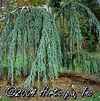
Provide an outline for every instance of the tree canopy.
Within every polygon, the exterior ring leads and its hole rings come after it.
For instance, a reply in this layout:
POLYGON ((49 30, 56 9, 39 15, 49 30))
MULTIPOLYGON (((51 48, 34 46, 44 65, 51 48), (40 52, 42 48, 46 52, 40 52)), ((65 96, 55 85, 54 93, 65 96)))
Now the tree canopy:
POLYGON ((97 48, 97 52, 100 52, 100 24, 96 17, 95 16, 91 11, 89 8, 82 4, 74 2, 70 2, 63 5, 63 6, 59 11, 55 19, 54 18, 51 14, 37 7, 28 6, 20 7, 16 9, 13 11, 9 11, 6 16, 5 20, 5 24, 2 30, 0 37, 0 75, 2 75, 3 71, 4 65, 3 61, 6 60, 6 64, 8 68, 8 79, 11 79, 12 85, 14 80, 14 75, 16 79, 16 76, 22 77, 22 74, 27 77, 23 85, 24 87, 29 88, 33 88, 35 80, 35 78, 37 78, 38 86, 40 85, 40 81, 41 77, 42 79, 43 84, 47 83, 48 79, 49 79, 53 84, 55 79, 56 79, 61 68, 66 67, 66 69, 76 71, 78 67, 82 73, 87 73, 93 74, 97 76, 99 76, 100 70, 100 58, 95 56, 92 56, 90 53, 83 50, 83 43, 84 41, 80 22, 80 18, 82 18, 86 17, 89 28, 89 33, 87 34, 91 35, 92 28, 95 27, 95 30, 98 41, 97 48), (69 39, 67 42, 66 37, 66 31, 69 39), (89 64, 86 63, 89 62, 89 64))

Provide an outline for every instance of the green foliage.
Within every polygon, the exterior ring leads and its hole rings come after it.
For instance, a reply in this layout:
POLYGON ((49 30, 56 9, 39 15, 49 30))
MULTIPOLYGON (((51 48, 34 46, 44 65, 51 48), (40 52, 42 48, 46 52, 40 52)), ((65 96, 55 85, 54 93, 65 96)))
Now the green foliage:
MULTIPOLYGON (((95 52, 98 44, 97 43, 98 40, 97 39, 96 32, 95 34, 95 29, 93 26, 92 29, 94 29, 91 34, 93 35, 91 36, 89 36, 88 32, 89 34, 89 29, 88 31, 89 28, 88 23, 89 25, 87 17, 87 15, 83 16, 85 17, 81 17, 81 15, 79 15, 80 23, 81 26, 80 26, 82 30, 81 31, 82 34, 84 39, 89 41, 87 42, 89 43, 88 46, 87 45, 86 47, 84 43, 84 51, 85 50, 92 52, 90 51, 94 52, 93 51, 95 52)), ((52 7, 52 11, 56 14, 56 11, 60 9, 62 5, 63 6, 65 3, 72 2, 79 2, 85 5, 89 8, 90 8, 93 13, 94 13, 98 20, 100 19, 100 15, 99 17, 100 13, 100 3, 99 5, 98 0, 60 0, 62 1, 56 0, 58 1, 60 6, 56 8, 57 7, 54 7, 50 6, 52 7)), ((54 4, 56 5, 55 1, 54 4)), ((51 2, 53 1, 51 0, 50 0, 51 2)), ((67 30, 67 25, 66 28, 67 30)))
POLYGON ((60 8, 60 4, 61 0, 49 0, 48 6, 51 7, 52 7, 52 11, 53 13, 58 11, 60 8))
POLYGON ((68 71, 69 69, 77 71, 80 70, 84 73, 88 72, 97 76, 100 72, 100 58, 83 51, 83 44, 84 40, 81 27, 80 20, 81 15, 85 16, 89 20, 86 22, 89 26, 89 35, 91 35, 92 29, 95 26, 96 35, 98 40, 98 45, 97 50, 99 53, 100 49, 100 25, 93 13, 91 13, 90 9, 79 3, 71 2, 64 5, 56 17, 56 21, 58 21, 60 31, 57 30, 55 20, 52 15, 38 8, 34 7, 27 6, 27 7, 18 8, 14 11, 10 12, 6 15, 5 24, 2 30, 0 37, 0 75, 1 75, 3 71, 3 68, 7 66, 3 64, 8 64, 8 80, 10 77, 13 85, 14 76, 15 77, 20 76, 21 78, 21 74, 23 71, 24 76, 28 76, 25 81, 22 85, 23 86, 27 88, 33 88, 35 79, 37 76, 38 86, 40 86, 40 78, 43 77, 42 81, 44 84, 48 82, 48 77, 52 83, 54 83, 54 79, 57 78, 58 73, 61 69, 61 67, 66 67, 68 71), (5 59, 7 56, 6 63, 2 63, 5 59), (66 42, 66 37, 69 37, 68 41, 70 42, 66 42), (87 65, 86 59, 90 62, 87 65), (67 29, 64 27, 67 26, 67 29), (67 33, 67 36, 64 34, 67 33), (14 74, 15 71, 15 76, 14 74))
POLYGON ((100 99, 100 92, 95 94, 95 98, 90 97, 92 98, 83 98, 79 100, 70 100, 73 101, 99 101, 100 99))
POLYGON ((56 8, 60 7, 60 4, 61 0, 50 0, 49 2, 49 6, 52 7, 58 7, 56 8))
POLYGON ((82 0, 62 0, 62 1, 67 3, 70 2, 78 2, 82 0))
POLYGON ((0 33, 2 29, 2 28, 4 24, 4 22, 2 21, 0 21, 0 33))
POLYGON ((81 0, 80 2, 82 3, 91 9, 91 10, 95 15, 100 22, 100 5, 98 1, 99 0, 81 0))
POLYGON ((47 0, 26 0, 30 3, 32 4, 30 5, 37 6, 42 5, 47 3, 47 0))
MULTIPOLYGON (((81 69, 83 73, 87 72, 89 69, 89 73, 92 74, 98 74, 99 76, 100 68, 100 67, 98 63, 100 61, 100 57, 93 56, 89 53, 84 51, 83 49, 84 37, 83 38, 84 34, 82 32, 83 28, 80 26, 82 25, 80 21, 80 17, 82 17, 82 18, 86 17, 87 21, 85 22, 86 26, 86 28, 88 24, 89 27, 88 28, 89 31, 87 33, 87 28, 86 29, 87 34, 85 36, 88 34, 91 39, 89 40, 94 40, 94 38, 92 38, 92 28, 95 26, 96 37, 98 41, 98 47, 94 46, 97 48, 95 50, 99 52, 100 50, 100 26, 99 22, 94 15, 91 11, 89 11, 91 10, 82 4, 74 2, 69 2, 71 3, 66 3, 59 12, 57 17, 56 18, 57 23, 60 23, 59 29, 61 38, 62 40, 61 39, 62 44, 61 42, 63 56, 63 64, 65 68, 65 64, 66 65, 68 69, 77 70, 76 66, 77 67, 81 69), (65 26, 67 26, 66 28, 68 29, 68 33, 67 37, 69 38, 69 44, 65 38, 66 35, 64 34, 66 33, 65 26), (86 62, 85 61, 86 59, 90 62, 88 66, 86 62), (64 53, 66 53, 67 51, 68 55, 64 53), (70 64, 70 65, 67 64, 71 63, 70 64)), ((92 50, 95 48, 92 46, 90 46, 92 50)))
MULTIPOLYGON (((81 0, 80 2, 82 3, 91 9, 91 11, 95 14, 96 18, 100 21, 100 5, 98 1, 99 0, 81 0)), ((92 36, 87 35, 87 37, 85 35, 85 39, 86 38, 88 38, 89 42, 89 46, 88 49, 91 53, 91 51, 96 51, 97 45, 97 40, 98 42, 97 38, 98 39, 96 35, 95 28, 96 27, 92 27, 92 34, 91 32, 92 36)), ((83 28, 84 33, 85 31, 84 30, 84 26, 82 26, 83 28)), ((87 32, 89 28, 87 26, 87 32)), ((83 31, 82 33, 84 34, 83 31)), ((86 19, 86 18, 85 17, 85 19, 86 19)), ((83 22, 82 21, 82 23, 83 23, 83 22)))
MULTIPOLYGON (((6 0, 7 5, 8 3, 12 4, 10 3, 16 4, 17 2, 19 6, 23 6, 28 5, 38 6, 46 3, 48 1, 46 0, 6 0)), ((12 6, 14 5, 9 5, 12 6)))
POLYGON ((6 99, 4 98, 0 98, 0 101, 15 101, 13 100, 6 99))
MULTIPOLYGON (((1 37, 1 48, 0 52, 1 56, 1 64, 4 59, 4 57, 8 57, 7 58, 6 64, 8 64, 8 78, 11 78, 13 83, 14 75, 14 70, 16 76, 21 76, 21 71, 23 72, 24 76, 29 75, 28 76, 26 80, 24 84, 24 87, 28 87, 30 88, 34 86, 34 82, 36 75, 38 78, 38 84, 40 84, 40 77, 43 77, 43 83, 46 83, 48 78, 50 78, 51 81, 54 82, 54 78, 57 77, 57 74, 61 66, 62 56, 60 43, 60 39, 59 34, 57 30, 55 21, 53 17, 48 13, 38 8, 27 7, 19 10, 16 10, 16 12, 9 12, 6 17, 5 21, 5 25, 2 31, 1 37), (28 75, 28 74, 30 70, 30 74, 28 75), (23 67, 23 71, 22 69, 23 67)), ((2 65, 2 67, 1 70, 3 67, 2 65)))

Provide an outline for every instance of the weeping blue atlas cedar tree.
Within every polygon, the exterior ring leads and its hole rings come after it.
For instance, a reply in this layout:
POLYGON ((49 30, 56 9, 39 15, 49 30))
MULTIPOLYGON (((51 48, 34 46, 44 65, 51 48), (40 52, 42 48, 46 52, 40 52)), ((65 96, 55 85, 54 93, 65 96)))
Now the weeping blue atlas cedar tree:
MULTIPOLYGON (((5 56, 7 58, 6 60, 9 68, 8 71, 8 79, 12 78, 11 79, 11 83, 13 84, 14 78, 14 71, 15 73, 15 77, 19 76, 20 78, 21 76, 21 71, 22 71, 24 76, 25 76, 29 75, 26 80, 24 84, 24 86, 29 88, 32 87, 33 87, 35 78, 37 75, 38 79, 38 84, 40 84, 40 77, 43 76, 43 83, 46 83, 47 81, 47 76, 53 82, 54 82, 54 78, 57 77, 58 70, 60 69, 61 65, 62 58, 61 51, 60 38, 57 30, 55 21, 53 17, 53 16, 39 8, 30 7, 26 7, 26 8, 16 10, 15 12, 9 12, 6 17, 5 22, 4 28, 3 28, 1 36, 1 41, 2 45, 1 46, 0 52, 1 58, 0 56, 1 62, 0 60, 1 64, 5 56), (30 75, 29 73, 30 70, 30 75)), ((3 69, 3 63, 1 67, 0 66, 1 72, 3 69)))
POLYGON ((87 15, 88 23, 89 23, 90 33, 91 35, 91 30, 94 25, 95 25, 99 43, 98 44, 98 49, 96 50, 100 51, 100 25, 93 13, 91 13, 90 9, 83 5, 78 3, 70 2, 72 3, 65 4, 58 13, 56 20, 54 19, 52 15, 45 11, 39 8, 35 7, 31 7, 19 8, 14 12, 9 12, 6 16, 5 20, 5 24, 2 30, 0 37, 0 75, 2 76, 4 65, 6 63, 2 62, 5 60, 8 67, 8 79, 12 79, 11 80, 12 85, 14 81, 14 76, 17 77, 17 76, 21 77, 22 75, 27 76, 25 82, 21 85, 27 88, 33 88, 36 77, 37 77, 38 86, 40 86, 40 79, 42 76, 42 81, 44 85, 48 82, 48 78, 50 79, 53 84, 55 82, 54 81, 57 77, 62 67, 66 67, 67 69, 71 69, 76 70, 76 68, 81 68, 83 72, 87 72, 88 69, 92 75, 93 74, 98 75, 100 72, 100 58, 93 56, 87 52, 84 52, 82 49, 83 39, 81 31, 80 24, 79 16, 82 14, 83 16, 87 15), (64 26, 67 25, 69 35, 70 43, 69 41, 70 50, 67 49, 67 43, 65 37, 65 30, 64 26), (60 23, 60 25, 58 29, 60 29, 60 31, 57 30, 56 24, 60 23), (90 65, 86 65, 86 57, 90 63, 90 65))
POLYGON ((82 30, 80 21, 82 21, 79 19, 85 19, 87 20, 89 33, 87 33, 91 36, 93 34, 92 29, 95 29, 96 31, 96 36, 98 41, 97 46, 97 52, 100 52, 100 24, 96 17, 95 16, 91 11, 91 10, 84 5, 76 2, 70 2, 63 5, 63 6, 58 13, 56 17, 56 23, 57 23, 60 34, 61 42, 61 46, 63 58, 63 66, 66 67, 67 67, 67 69, 75 70, 79 69, 80 70, 84 73, 88 73, 93 74, 97 76, 99 76, 100 74, 100 57, 91 55, 89 52, 83 50, 84 41, 85 41, 83 36, 82 34, 82 30), (67 52, 68 54, 65 53, 67 52), (70 40, 67 40, 68 39, 70 40))

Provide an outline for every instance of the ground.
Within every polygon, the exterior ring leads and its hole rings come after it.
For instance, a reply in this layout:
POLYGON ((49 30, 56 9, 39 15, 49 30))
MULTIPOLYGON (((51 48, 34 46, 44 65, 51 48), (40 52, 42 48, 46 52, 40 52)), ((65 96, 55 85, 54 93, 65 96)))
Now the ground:
MULTIPOLYGON (((83 75, 78 73, 72 72, 66 72, 62 73, 59 73, 59 77, 58 78, 55 82, 53 86, 49 83, 48 84, 48 88, 49 86, 51 91, 54 88, 60 88, 62 90, 70 90, 74 89, 75 90, 77 95, 77 99, 80 99, 81 97, 81 95, 85 87, 88 87, 89 89, 89 90, 93 91, 94 94, 100 92, 100 80, 94 76, 87 74, 88 75, 83 75)), ((3 76, 0 81, 0 96, 1 98, 5 98, 16 101, 64 101, 64 99, 62 98, 64 97, 38 97, 37 95, 33 97, 25 98, 27 97, 14 97, 10 98, 6 96, 5 92, 6 90, 10 85, 8 84, 7 83, 6 77, 4 76, 3 76)), ((18 80, 20 81, 19 83, 17 82, 16 81, 15 86, 17 86, 23 82, 24 82, 25 78, 21 79, 23 80, 18 80)), ((69 101, 74 99, 70 97, 69 97, 65 100, 65 101, 69 101)), ((40 89, 44 88, 43 87, 42 85, 40 89)), ((37 84, 34 85, 37 87, 37 84)))

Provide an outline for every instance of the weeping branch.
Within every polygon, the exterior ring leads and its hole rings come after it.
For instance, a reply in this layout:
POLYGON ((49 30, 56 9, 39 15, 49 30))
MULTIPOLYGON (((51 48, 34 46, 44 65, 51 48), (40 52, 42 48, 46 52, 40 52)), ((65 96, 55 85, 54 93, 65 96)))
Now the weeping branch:
POLYGON ((83 51, 83 44, 84 40, 82 35, 82 31, 80 23, 80 16, 82 16, 84 20, 85 16, 86 17, 88 21, 89 27, 89 34, 92 35, 92 32, 91 32, 94 25, 96 28, 96 32, 98 40, 97 52, 100 52, 100 24, 95 15, 90 11, 91 10, 84 5, 79 3, 74 2, 70 2, 63 5, 63 6, 58 13, 57 17, 56 15, 56 20, 58 27, 58 28, 60 32, 61 42, 62 47, 64 47, 64 43, 63 43, 65 39, 65 36, 66 30, 63 29, 67 29, 68 31, 68 35, 66 36, 70 39, 69 40, 64 42, 67 44, 68 44, 66 48, 62 50, 63 56, 63 60, 64 60, 68 60, 65 62, 63 61, 64 65, 63 64, 64 68, 66 64, 71 64, 66 66, 68 67, 66 68, 73 70, 77 70, 78 67, 84 73, 90 72, 88 73, 93 74, 99 76, 100 71, 100 67, 98 62, 100 62, 100 57, 96 57, 91 55, 90 53, 86 52, 83 51), (70 53, 68 54, 70 58, 66 57, 65 58, 65 53, 70 53), (88 58, 88 62, 87 60, 88 58))
MULTIPOLYGON (((14 74, 16 77, 19 76, 21 77, 21 72, 22 72, 24 76, 28 76, 26 80, 25 79, 24 87, 31 88, 34 86, 34 81, 37 76, 38 80, 38 85, 40 85, 40 78, 43 77, 43 83, 47 83, 48 79, 49 78, 53 84, 55 78, 57 78, 58 71, 60 70, 62 59, 61 47, 60 43, 60 39, 59 34, 57 30, 55 21, 53 17, 48 13, 44 11, 39 8, 34 8, 30 7, 28 8, 29 9, 25 8, 18 10, 15 11, 17 12, 9 12, 8 16, 7 16, 5 21, 5 25, 2 31, 1 37, 2 41, 1 39, 2 44, 5 44, 3 48, 3 45, 1 45, 2 48, 0 53, 2 52, 8 54, 5 56, 9 59, 7 60, 8 68, 8 79, 12 79, 12 85, 14 80, 14 74), (6 45, 5 43, 6 41, 6 45), (15 75, 14 73, 15 71, 15 75)), ((3 57, 4 59, 4 54, 3 57)))

